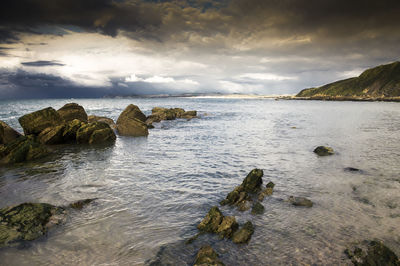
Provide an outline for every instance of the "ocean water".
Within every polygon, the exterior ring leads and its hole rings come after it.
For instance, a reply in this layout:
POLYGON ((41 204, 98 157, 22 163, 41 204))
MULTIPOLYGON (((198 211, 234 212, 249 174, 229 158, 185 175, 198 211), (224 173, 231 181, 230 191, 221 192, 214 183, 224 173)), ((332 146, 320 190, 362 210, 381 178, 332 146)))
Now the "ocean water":
POLYGON ((129 103, 137 104, 147 115, 154 106, 177 107, 199 111, 201 119, 167 121, 157 124, 147 138, 118 137, 114 145, 95 147, 67 146, 56 149, 54 155, 47 160, 15 166, 0 166, 0 207, 27 202, 44 202, 62 206, 80 199, 91 198, 98 199, 80 211, 71 211, 65 224, 50 231, 46 236, 17 248, 4 248, 0 250, 0 265, 149 265, 191 265, 199 248, 207 243, 212 245, 226 265, 349 265, 343 250, 352 243, 366 239, 380 239, 400 256, 400 103, 293 101, 277 101, 266 99, 223 99, 169 98, 164 99, 95 99, 0 101, 0 119, 21 131, 17 118, 21 115, 50 106, 57 109, 69 102, 76 102, 84 106, 88 114, 106 116, 115 119, 129 103), (212 206, 216 205, 254 168, 264 169, 264 184, 271 180, 276 184, 273 195, 264 200, 265 214, 256 216, 225 206, 220 208, 224 215, 234 215, 240 224, 250 219, 255 226, 255 232, 249 244, 237 245, 209 234, 203 235, 190 245, 183 243, 197 232, 196 226, 212 206), (307 197, 314 202, 313 208, 300 208, 292 206, 285 201, 290 195, 307 197), (337 153, 328 157, 318 157, 312 151, 317 145, 330 145, 337 153), (345 172, 344 167, 358 167, 362 172, 345 172))

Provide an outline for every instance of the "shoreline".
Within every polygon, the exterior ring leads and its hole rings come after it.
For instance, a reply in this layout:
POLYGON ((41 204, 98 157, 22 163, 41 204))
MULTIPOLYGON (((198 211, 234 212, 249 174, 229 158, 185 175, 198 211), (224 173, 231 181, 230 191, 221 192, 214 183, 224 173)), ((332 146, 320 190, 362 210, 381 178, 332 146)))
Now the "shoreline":
POLYGON ((281 97, 277 97, 276 100, 306 100, 327 101, 346 101, 365 102, 400 102, 400 97, 360 97, 340 96, 320 96, 304 97, 288 96, 285 96, 281 97))

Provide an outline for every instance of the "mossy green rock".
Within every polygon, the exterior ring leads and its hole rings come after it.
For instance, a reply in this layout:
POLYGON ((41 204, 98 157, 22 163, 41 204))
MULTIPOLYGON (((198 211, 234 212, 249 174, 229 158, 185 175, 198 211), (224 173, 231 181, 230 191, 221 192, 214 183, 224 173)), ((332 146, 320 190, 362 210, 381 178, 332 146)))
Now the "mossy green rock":
POLYGON ((44 129, 54 127, 63 124, 64 122, 61 116, 51 107, 49 107, 44 109, 31 113, 25 115, 19 118, 19 122, 24 131, 25 135, 29 135, 31 134, 35 135, 39 135, 44 129))
POLYGON ((221 237, 230 238, 231 238, 233 234, 238 228, 238 224, 234 216, 226 216, 224 217, 223 217, 222 221, 218 227, 216 233, 220 235, 221 237))
POLYGON ((246 177, 243 181, 242 185, 245 192, 251 193, 255 193, 260 190, 261 184, 262 184, 263 170, 259 169, 253 169, 246 177))
POLYGON ((75 142, 76 140, 77 131, 84 125, 86 124, 77 119, 74 119, 74 120, 67 122, 64 128, 64 130, 62 134, 62 139, 63 137, 64 142, 75 142))
POLYGON ((11 245, 16 242, 26 240, 33 240, 45 234, 50 226, 61 223, 65 217, 65 213, 63 208, 43 203, 24 203, 16 206, 0 209, 0 247, 11 245))
POLYGON ((400 97, 400 62, 395 62, 393 63, 379 66, 366 70, 358 77, 342 80, 322 86, 323 87, 305 89, 295 96, 297 97, 364 97, 362 98, 374 97, 378 98, 383 97, 400 97))
POLYGON ((76 139, 77 143, 84 144, 95 144, 107 142, 111 142, 115 141, 116 137, 114 131, 110 128, 108 124, 101 122, 93 122, 95 123, 91 123, 85 124, 79 128, 76 134, 76 139))
POLYGON ((194 266, 223 266, 224 264, 219 260, 218 255, 212 248, 211 246, 207 245, 201 248, 196 256, 196 260, 195 261, 194 266))
POLYGON ((208 213, 203 220, 199 223, 197 227, 200 231, 211 232, 213 233, 217 232, 218 228, 222 221, 224 217, 218 207, 215 206, 210 209, 208 213))
POLYGON ((39 133, 38 139, 42 144, 51 145, 56 144, 60 144, 64 142, 63 134, 65 129, 65 125, 60 125, 53 127, 44 129, 40 134, 39 133))
POLYGON ((254 232, 254 228, 253 224, 249 221, 247 221, 239 230, 234 233, 232 238, 233 242, 237 244, 242 243, 247 243, 250 241, 251 237, 254 232))
POLYGON ((334 154, 334 150, 330 147, 322 146, 318 146, 318 147, 314 149, 314 153, 315 153, 320 156, 327 156, 332 155, 334 154))
POLYGON ((68 122, 77 119, 83 122, 87 123, 88 121, 88 117, 86 112, 82 106, 76 103, 70 103, 66 104, 58 110, 57 111, 59 115, 63 118, 65 122, 68 122))
POLYGON ((88 121, 89 123, 98 122, 103 122, 108 124, 112 129, 116 129, 117 127, 113 119, 106 117, 91 115, 89 116, 88 117, 88 121))
POLYGON ((21 136, 21 134, 9 126, 9 125, 2 121, 0 121, 0 144, 6 144, 16 140, 17 139, 21 136))
POLYGON ((146 117, 140 110, 136 105, 131 104, 122 112, 117 121, 117 129, 120 135, 137 137, 142 136, 148 136, 148 130, 147 126, 144 122, 146 121, 146 117))
POLYGON ((251 214, 255 215, 259 214, 263 214, 265 209, 263 205, 259 202, 255 202, 253 205, 252 209, 251 214))
POLYGON ((368 266, 372 265, 381 266, 400 266, 400 261, 396 254, 382 243, 383 242, 377 241, 366 241, 368 242, 367 246, 362 248, 357 246, 353 248, 345 250, 345 254, 349 257, 354 265, 361 266, 368 266))
POLYGON ((23 136, 11 143, 2 147, 1 150, 1 154, 3 158, 0 161, 1 164, 19 163, 33 160, 41 158, 49 154, 49 152, 45 146, 36 141, 35 137, 31 136, 27 137, 23 136))

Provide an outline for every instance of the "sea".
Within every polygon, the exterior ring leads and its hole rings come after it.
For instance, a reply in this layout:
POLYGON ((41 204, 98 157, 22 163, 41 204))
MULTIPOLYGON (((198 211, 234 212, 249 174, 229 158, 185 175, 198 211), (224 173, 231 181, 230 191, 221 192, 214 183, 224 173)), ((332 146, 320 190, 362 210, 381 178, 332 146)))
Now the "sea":
POLYGON ((75 102, 83 106, 89 115, 105 116, 116 120, 127 105, 135 104, 148 116, 153 107, 176 107, 198 111, 199 118, 190 120, 180 119, 155 123, 148 137, 133 137, 117 136, 115 144, 95 146, 68 145, 55 147, 52 156, 42 160, 23 164, 0 167, 0 208, 27 202, 39 202, 62 206, 81 199, 97 198, 81 210, 70 210, 65 223, 52 229, 42 238, 24 243, 20 246, 0 249, 0 265, 193 265, 197 251, 204 245, 211 245, 226 265, 351 265, 343 250, 363 240, 379 240, 399 255, 400 251, 400 104, 388 102, 339 102, 225 98, 192 98, 72 99, 30 100, 0 101, 0 119, 21 132, 18 118, 23 115, 50 106, 57 109, 70 102, 75 102), (274 194, 264 199, 265 214, 253 215, 249 211, 241 212, 230 206, 219 206, 219 202, 243 180, 254 167, 264 170, 263 183, 275 182, 274 194), (186 244, 187 240, 199 232, 196 227, 212 206, 218 206, 224 215, 233 215, 240 224, 251 221, 256 228, 249 244, 238 244, 211 234, 203 234, 191 244, 186 244), (312 209, 292 206, 287 200, 289 196, 306 197, 314 203, 312 209), (331 146, 335 151, 333 156, 319 157, 312 151, 319 145, 331 146), (347 166, 361 171, 346 171, 347 166))

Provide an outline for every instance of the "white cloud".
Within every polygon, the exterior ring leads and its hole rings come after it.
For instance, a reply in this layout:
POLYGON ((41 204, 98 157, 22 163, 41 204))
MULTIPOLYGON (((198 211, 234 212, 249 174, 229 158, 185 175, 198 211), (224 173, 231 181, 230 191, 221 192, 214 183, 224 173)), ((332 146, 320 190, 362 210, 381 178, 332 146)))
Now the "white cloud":
POLYGON ((269 73, 246 73, 239 76, 239 77, 244 79, 261 80, 276 81, 293 80, 297 80, 297 77, 285 76, 269 73))

